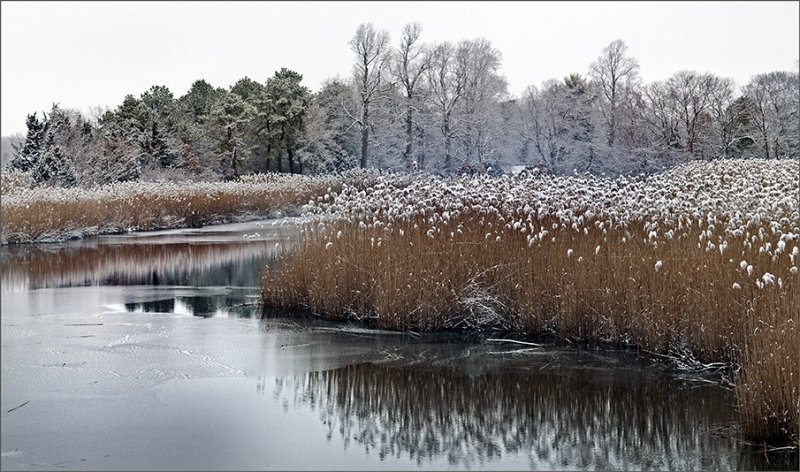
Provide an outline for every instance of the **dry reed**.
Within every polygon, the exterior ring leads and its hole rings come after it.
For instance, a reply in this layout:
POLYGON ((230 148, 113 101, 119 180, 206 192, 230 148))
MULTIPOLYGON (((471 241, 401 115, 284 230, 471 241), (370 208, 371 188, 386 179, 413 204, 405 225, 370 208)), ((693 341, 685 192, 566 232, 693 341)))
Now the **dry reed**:
POLYGON ((3 192, 0 210, 0 241, 5 244, 63 240, 87 235, 186 227, 194 227, 268 215, 298 208, 316 196, 340 189, 343 184, 361 185, 374 179, 377 174, 368 172, 350 172, 342 176, 311 177, 298 175, 274 174, 247 176, 233 182, 136 182, 112 184, 90 189, 80 188, 67 189, 46 187, 30 188, 16 182, 20 178, 4 177, 3 192))
POLYGON ((308 206, 306 211, 320 215, 305 226, 302 237, 277 268, 265 274, 262 286, 265 305, 305 309, 332 319, 358 319, 384 328, 401 330, 506 329, 532 335, 551 333, 566 339, 634 346, 661 353, 688 352, 702 362, 728 362, 741 368, 735 381, 743 425, 749 438, 798 441, 798 262, 800 233, 797 198, 797 163, 753 161, 744 164, 727 162, 688 165, 658 176, 639 180, 537 177, 520 180, 465 179, 446 181, 430 178, 397 185, 385 178, 366 190, 346 188, 328 204, 308 206))

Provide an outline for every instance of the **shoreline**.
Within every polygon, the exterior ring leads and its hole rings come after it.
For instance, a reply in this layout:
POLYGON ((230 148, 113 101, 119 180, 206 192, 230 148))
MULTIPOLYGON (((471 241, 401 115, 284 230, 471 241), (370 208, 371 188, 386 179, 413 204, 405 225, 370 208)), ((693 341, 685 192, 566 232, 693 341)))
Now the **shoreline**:
POLYGON ((3 241, 0 246, 24 246, 42 244, 55 244, 82 240, 98 236, 123 235, 134 233, 145 233, 169 230, 205 228, 211 226, 238 223, 245 223, 265 219, 296 218, 302 216, 301 206, 295 205, 281 210, 275 210, 267 213, 235 215, 203 222, 197 225, 185 225, 183 221, 165 225, 143 228, 99 230, 95 231, 91 228, 87 228, 63 235, 50 238, 22 241, 3 241))
POLYGON ((295 215, 300 213, 302 206, 324 195, 337 192, 343 184, 368 185, 378 174, 374 172, 357 170, 337 175, 309 176, 297 174, 257 174, 245 176, 236 181, 220 182, 131 182, 110 184, 93 188, 64 188, 46 187, 5 189, 0 202, 0 245, 45 242, 60 242, 95 235, 195 227, 243 221, 281 214, 295 215))

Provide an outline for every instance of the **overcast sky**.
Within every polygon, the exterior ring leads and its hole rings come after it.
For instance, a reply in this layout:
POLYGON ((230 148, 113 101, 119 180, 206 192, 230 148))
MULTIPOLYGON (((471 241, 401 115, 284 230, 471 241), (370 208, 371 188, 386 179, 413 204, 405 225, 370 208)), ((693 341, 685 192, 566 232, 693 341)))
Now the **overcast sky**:
POLYGON ((360 22, 373 22, 377 28, 388 30, 395 45, 404 24, 417 20, 423 27, 423 40, 433 42, 485 37, 503 54, 502 69, 512 94, 518 95, 526 86, 575 72, 584 73, 606 44, 620 37, 629 45, 629 53, 639 61, 644 81, 662 80, 681 69, 709 71, 745 84, 753 74, 778 70, 794 70, 800 53, 799 2, 502 2, 129 2, 2 2, 1 12, 2 135, 24 131, 25 114, 48 109, 53 102, 86 111, 93 106, 116 107, 129 92, 138 96, 152 85, 166 85, 177 96, 184 94, 195 79, 205 79, 213 85, 227 87, 245 75, 262 82, 283 66, 304 74, 304 83, 315 92, 327 77, 349 75, 353 58, 347 44, 360 22))

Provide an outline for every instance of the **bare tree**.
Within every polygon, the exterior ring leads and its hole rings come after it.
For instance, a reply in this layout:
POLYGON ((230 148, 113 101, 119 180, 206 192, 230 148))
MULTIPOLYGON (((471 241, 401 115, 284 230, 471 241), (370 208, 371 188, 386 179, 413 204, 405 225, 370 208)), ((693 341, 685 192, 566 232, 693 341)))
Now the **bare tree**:
POLYGON ((444 142, 444 172, 452 171, 453 159, 456 155, 453 146, 455 138, 460 138, 456 141, 459 158, 465 163, 474 160, 482 162, 490 155, 493 148, 492 143, 499 131, 495 125, 500 122, 500 100, 506 95, 506 81, 498 72, 502 55, 486 40, 481 38, 474 40, 463 40, 455 48, 449 41, 433 48, 431 66, 426 72, 427 82, 432 102, 434 106, 444 142))
POLYGON ((369 152, 370 106, 380 91, 384 78, 386 66, 388 62, 389 36, 386 31, 376 31, 371 23, 360 24, 349 44, 356 57, 356 62, 354 68, 354 81, 360 101, 360 116, 355 120, 361 131, 361 154, 360 167, 365 168, 368 163, 369 152))
POLYGON ((745 88, 745 94, 753 102, 753 113, 759 144, 763 147, 766 158, 784 158, 798 155, 800 144, 798 125, 800 85, 798 78, 798 73, 778 71, 755 76, 745 88))
MULTIPOLYGON (((405 98, 405 149, 403 155, 404 160, 408 169, 412 169, 414 160, 413 155, 413 147, 414 137, 413 133, 414 123, 413 113, 421 84, 420 80, 431 65, 432 57, 426 46, 418 44, 422 28, 418 23, 410 23, 404 27, 399 48, 396 53, 392 74, 401 85, 405 98)), ((421 161, 419 165, 425 165, 421 161)))
POLYGON ((455 48, 449 41, 436 46, 433 50, 431 64, 426 73, 427 80, 433 102, 437 112, 440 127, 444 142, 444 169, 447 173, 452 170, 452 142, 453 135, 451 119, 456 106, 464 94, 466 86, 466 74, 456 70, 455 57, 455 48))
POLYGON ((712 123, 711 107, 713 102, 712 98, 716 95, 722 98, 731 85, 728 81, 710 73, 699 73, 692 71, 680 71, 667 80, 666 85, 672 110, 676 117, 679 124, 679 136, 682 148, 687 151, 694 157, 715 157, 706 154, 706 150, 701 146, 697 147, 711 131, 712 123))
POLYGON ((526 89, 519 104, 521 128, 518 133, 531 144, 535 153, 549 173, 561 173, 569 167, 584 170, 590 170, 594 156, 592 144, 593 132, 591 104, 592 99, 587 85, 575 74, 565 79, 565 84, 553 79, 544 82, 541 89, 531 86, 526 89))
POLYGON ((657 81, 650 84, 644 88, 644 101, 646 108, 644 119, 647 127, 653 137, 653 144, 660 150, 667 150, 679 146, 678 133, 678 118, 672 106, 669 91, 665 82, 661 82, 657 81))
POLYGON ((456 54, 456 72, 465 76, 465 85, 461 109, 461 119, 464 125, 460 131, 463 158, 467 162, 476 161, 482 164, 488 159, 493 149, 492 143, 498 130, 491 125, 498 122, 499 102, 505 97, 507 85, 505 80, 499 73, 502 55, 489 41, 483 38, 460 41, 456 54))
POLYGON ((604 98, 601 109, 605 119, 608 130, 608 146, 612 148, 615 144, 620 123, 620 116, 621 104, 629 99, 630 91, 634 86, 638 79, 639 64, 634 58, 627 56, 627 46, 623 40, 619 39, 614 41, 602 50, 601 56, 590 65, 589 74, 598 85, 604 98))
POLYGON ((734 134, 737 123, 745 111, 732 106, 734 99, 734 92, 735 84, 733 80, 728 78, 720 78, 714 87, 709 90, 709 105, 708 109, 712 119, 711 130, 708 142, 704 144, 708 147, 707 153, 714 157, 727 157, 731 146, 738 142, 734 134))

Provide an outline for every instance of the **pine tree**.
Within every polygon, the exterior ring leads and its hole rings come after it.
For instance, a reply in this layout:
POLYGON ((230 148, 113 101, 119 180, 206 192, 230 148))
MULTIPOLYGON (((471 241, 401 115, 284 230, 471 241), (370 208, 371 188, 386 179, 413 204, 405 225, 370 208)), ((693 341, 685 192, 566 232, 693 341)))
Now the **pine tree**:
POLYGON ((247 147, 244 141, 244 134, 245 126, 254 112, 253 108, 238 95, 227 91, 222 91, 218 100, 210 110, 210 121, 213 126, 214 134, 219 142, 220 160, 220 172, 227 179, 239 177, 242 161, 248 153, 247 147))
POLYGON ((37 161, 32 170, 32 174, 34 181, 40 184, 51 186, 72 187, 76 185, 77 181, 71 160, 64 154, 60 146, 56 145, 51 145, 45 151, 37 161))
POLYGON ((175 103, 172 92, 165 86, 154 86, 142 95, 141 101, 148 113, 149 126, 144 141, 144 149, 151 157, 152 163, 164 168, 179 167, 180 163, 178 159, 181 154, 177 151, 174 137, 175 125, 174 119, 175 109, 175 103))
POLYGON ((35 113, 28 115, 26 123, 27 130, 25 141, 21 148, 17 150, 15 155, 9 164, 9 168, 19 170, 25 172, 32 170, 34 166, 41 156, 44 140, 46 121, 40 121, 37 117, 37 113, 35 113))
POLYGON ((88 158, 89 162, 86 173, 81 176, 95 184, 103 184, 120 181, 133 181, 139 178, 141 171, 140 157, 142 152, 139 146, 109 132, 105 132, 94 147, 89 151, 88 158))
POLYGON ((196 123, 201 124, 205 122, 217 97, 223 91, 220 89, 216 89, 206 81, 201 79, 194 82, 188 92, 178 100, 178 106, 183 114, 186 114, 188 119, 196 123))
POLYGON ((268 142, 268 147, 276 154, 278 171, 282 172, 282 153, 286 152, 290 174, 300 170, 299 163, 295 158, 303 132, 305 114, 311 103, 311 94, 308 88, 300 84, 303 76, 296 72, 283 68, 266 81, 265 92, 263 98, 259 103, 259 115, 266 120, 267 126, 261 133, 268 142))

